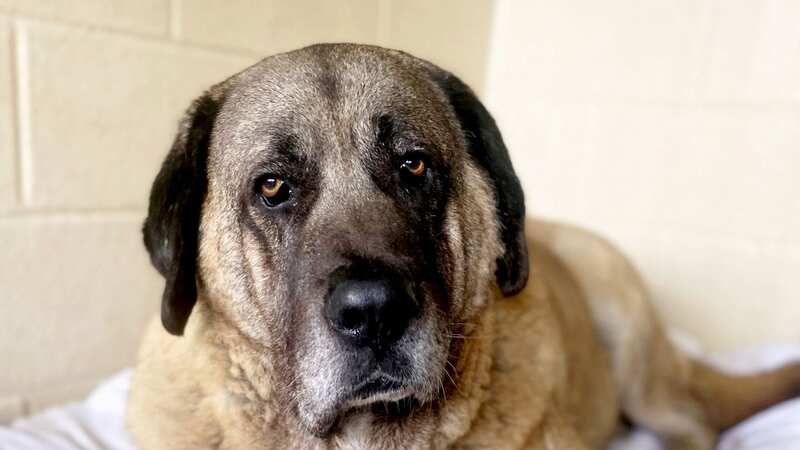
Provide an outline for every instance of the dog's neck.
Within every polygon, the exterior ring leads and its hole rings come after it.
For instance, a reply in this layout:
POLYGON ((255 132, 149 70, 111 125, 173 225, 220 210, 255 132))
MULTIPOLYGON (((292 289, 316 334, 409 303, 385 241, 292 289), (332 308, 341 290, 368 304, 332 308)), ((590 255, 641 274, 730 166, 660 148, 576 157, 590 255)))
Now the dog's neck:
POLYGON ((313 437, 300 423, 290 409, 291 403, 274 387, 292 381, 275 378, 280 373, 266 357, 263 349, 228 323, 220 314, 198 305, 195 316, 205 316, 204 325, 215 329, 211 332, 203 334, 207 344, 215 348, 215 352, 225 370, 218 374, 222 379, 217 389, 207 387, 202 390, 225 399, 218 407, 227 409, 226 415, 239 418, 236 424, 224 424, 223 430, 232 425, 245 428, 243 435, 262 435, 259 441, 267 448, 349 449, 362 448, 410 449, 415 448, 445 448, 466 434, 488 395, 491 374, 494 316, 491 306, 480 312, 470 323, 453 334, 442 397, 413 411, 408 419, 424 427, 402 427, 414 430, 413 435, 405 433, 396 424, 376 423, 368 412, 347 417, 328 438, 313 437))

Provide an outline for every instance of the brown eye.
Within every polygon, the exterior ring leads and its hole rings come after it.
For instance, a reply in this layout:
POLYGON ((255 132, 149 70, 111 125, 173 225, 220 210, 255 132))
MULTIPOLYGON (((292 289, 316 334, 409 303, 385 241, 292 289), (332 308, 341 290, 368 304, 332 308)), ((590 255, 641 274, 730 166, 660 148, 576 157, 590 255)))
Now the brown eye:
POLYGON ((426 165, 423 159, 408 159, 403 162, 402 167, 405 170, 411 175, 418 177, 424 175, 426 169, 426 165))
POLYGON ((267 206, 274 207, 284 202, 289 198, 291 191, 287 184, 280 178, 275 176, 268 176, 261 181, 260 190, 261 196, 267 206))

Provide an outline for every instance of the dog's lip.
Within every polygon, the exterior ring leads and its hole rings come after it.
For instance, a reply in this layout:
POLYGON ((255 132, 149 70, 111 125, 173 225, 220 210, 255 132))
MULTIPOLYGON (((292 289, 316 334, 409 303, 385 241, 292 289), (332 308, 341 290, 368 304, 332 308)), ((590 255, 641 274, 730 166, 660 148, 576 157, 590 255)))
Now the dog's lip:
POLYGON ((389 402, 398 401, 407 397, 411 396, 411 391, 403 379, 378 371, 355 385, 351 391, 350 397, 346 403, 348 407, 353 407, 362 406, 378 402, 389 402))
POLYGON ((308 431, 318 437, 323 439, 328 437, 339 421, 355 410, 359 410, 383 403, 387 404, 387 409, 392 403, 398 406, 394 409, 415 405, 417 396, 411 386, 402 379, 385 373, 381 371, 376 372, 358 382, 350 389, 346 390, 347 394, 337 403, 335 408, 328 409, 318 416, 308 421, 302 421, 308 431))
POLYGON ((403 390, 406 384, 399 378, 385 373, 381 371, 377 371, 370 376, 355 385, 352 391, 352 396, 358 398, 364 398, 396 391, 403 390))

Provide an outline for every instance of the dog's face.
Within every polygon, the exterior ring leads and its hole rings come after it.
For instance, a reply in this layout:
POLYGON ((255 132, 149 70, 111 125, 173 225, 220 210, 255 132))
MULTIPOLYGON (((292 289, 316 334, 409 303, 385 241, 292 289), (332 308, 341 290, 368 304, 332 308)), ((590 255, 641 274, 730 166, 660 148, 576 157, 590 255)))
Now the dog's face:
POLYGON ((180 334, 198 297, 259 348, 272 375, 273 386, 311 432, 324 436, 336 421, 354 410, 407 412, 413 405, 433 403, 441 394, 448 365, 458 347, 451 342, 483 307, 496 270, 500 288, 508 295, 521 289, 527 276, 522 194, 494 122, 466 86, 446 72, 405 54, 372 47, 325 44, 271 57, 216 86, 195 102, 154 185, 144 238, 156 266, 167 278, 161 316, 168 331, 180 334))

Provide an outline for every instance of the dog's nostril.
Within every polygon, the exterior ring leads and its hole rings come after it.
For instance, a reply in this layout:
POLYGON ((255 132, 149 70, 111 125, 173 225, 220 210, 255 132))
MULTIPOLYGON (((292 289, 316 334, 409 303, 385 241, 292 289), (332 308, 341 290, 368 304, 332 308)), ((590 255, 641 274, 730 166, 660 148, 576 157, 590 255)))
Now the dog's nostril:
POLYGON ((341 328, 355 332, 359 332, 363 325, 366 319, 362 311, 356 308, 345 308, 341 313, 338 321, 341 328))
POLYGON ((387 279, 364 280, 360 279, 344 279, 337 282, 326 300, 324 312, 328 321, 337 333, 352 344, 358 346, 368 346, 374 349, 382 349, 396 342, 404 333, 413 317, 419 315, 419 307, 411 292, 403 282, 387 279))

